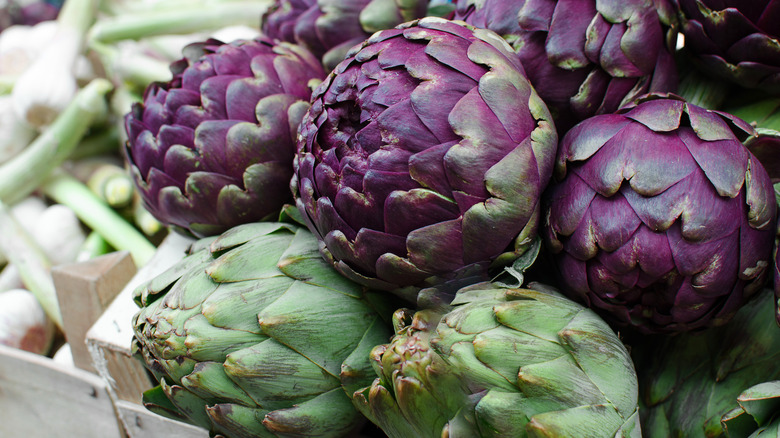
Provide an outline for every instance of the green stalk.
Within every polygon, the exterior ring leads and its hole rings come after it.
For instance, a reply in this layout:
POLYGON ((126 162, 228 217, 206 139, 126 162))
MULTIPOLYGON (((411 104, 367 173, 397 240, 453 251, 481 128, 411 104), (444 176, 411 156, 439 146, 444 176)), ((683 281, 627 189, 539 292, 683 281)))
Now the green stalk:
POLYGON ((0 94, 10 94, 17 79, 17 75, 9 75, 0 75, 0 94))
POLYGON ((12 265, 16 267, 23 282, 27 288, 36 298, 49 318, 61 329, 62 325, 62 319, 54 285, 50 272, 51 265, 43 251, 29 234, 11 214, 6 205, 0 202, 0 252, 4 253, 12 265))
POLYGON ((68 0, 63 6, 57 18, 57 30, 54 38, 17 79, 12 92, 17 113, 35 127, 45 127, 51 123, 73 98, 78 88, 74 72, 74 68, 78 58, 84 51, 87 33, 95 19, 98 0, 68 0))
POLYGON ((51 172, 63 162, 76 147, 94 121, 107 113, 105 96, 112 88, 111 83, 104 79, 95 79, 80 91, 65 109, 48 128, 43 131, 31 144, 11 160, 0 166, 0 201, 11 204, 23 199, 35 190, 51 172))
POLYGON ((57 21, 60 26, 65 26, 81 34, 86 34, 90 27, 95 22, 95 18, 100 0, 66 0, 63 4, 57 17, 57 21))
POLYGON ((146 12, 124 14, 104 19, 94 25, 91 31, 90 39, 104 43, 109 43, 129 39, 137 39, 159 35, 196 33, 223 28, 227 26, 242 25, 257 27, 262 14, 266 11, 270 2, 266 0, 262 1, 227 2, 215 3, 206 7, 193 7, 178 9, 163 8, 146 12))
POLYGON ((99 234, 115 249, 129 251, 136 266, 143 266, 152 256, 156 252, 156 247, 134 227, 95 195, 87 186, 63 171, 58 169, 51 174, 41 187, 44 193, 58 203, 69 206, 88 227, 99 234))
POLYGON ((77 256, 76 261, 81 262, 89 260, 108 253, 113 250, 109 243, 98 233, 92 230, 85 240, 77 256))

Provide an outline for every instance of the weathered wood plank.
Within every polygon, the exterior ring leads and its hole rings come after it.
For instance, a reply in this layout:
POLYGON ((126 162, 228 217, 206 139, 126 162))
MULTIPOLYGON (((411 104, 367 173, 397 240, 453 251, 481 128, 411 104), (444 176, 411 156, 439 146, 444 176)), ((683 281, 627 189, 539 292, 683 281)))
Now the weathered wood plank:
POLYGON ((129 252, 123 251, 108 254, 83 262, 60 265, 52 269, 52 275, 63 320, 63 330, 72 352, 74 364, 78 367, 87 371, 96 372, 86 345, 86 336, 89 329, 100 317, 106 309, 137 271, 129 252))
POLYGON ((63 367, 46 357, 0 345, 0 437, 66 437, 95 438, 119 438, 124 436, 107 389, 107 383, 95 374, 73 367, 63 367))
POLYGON ((145 438, 208 438, 209 434, 205 429, 163 417, 147 410, 142 406, 138 404, 120 400, 116 402, 117 413, 126 427, 127 432, 130 437, 145 438))

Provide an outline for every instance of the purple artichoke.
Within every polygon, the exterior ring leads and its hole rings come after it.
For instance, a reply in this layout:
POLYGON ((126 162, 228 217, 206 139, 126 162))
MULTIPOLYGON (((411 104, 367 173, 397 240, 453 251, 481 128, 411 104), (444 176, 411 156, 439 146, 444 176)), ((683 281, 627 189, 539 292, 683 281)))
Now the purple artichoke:
POLYGON ((545 241, 555 255, 562 285, 568 294, 609 315, 617 324, 634 326, 643 332, 672 332, 724 324, 771 276, 770 261, 777 209, 772 184, 766 170, 741 142, 756 134, 752 127, 737 117, 696 107, 674 96, 649 95, 613 114, 596 116, 578 124, 561 140, 556 167, 556 179, 546 200, 545 241))
POLYGON ((366 39, 373 33, 380 30, 392 28, 401 23, 425 17, 429 0, 276 0, 263 17, 261 27, 263 32, 270 37, 305 46, 321 59, 328 70, 332 70, 343 59, 350 48, 366 39))
POLYGON ((349 54, 313 94, 312 107, 301 124, 295 176, 290 184, 310 229, 321 239, 321 253, 344 275, 364 285, 395 292, 413 299, 419 287, 464 278, 483 278, 491 264, 510 263, 530 247, 538 228, 540 196, 551 175, 558 138, 548 110, 525 77, 522 67, 506 42, 493 32, 444 19, 430 17, 377 33, 349 54))
POLYGON ((758 88, 776 93, 780 91, 780 9, 780 1, 772 0, 674 0, 679 3, 681 19, 681 29, 685 37, 685 47, 689 49, 704 71, 729 79, 745 87, 758 88))
POLYGON ((166 83, 154 83, 146 89, 143 104, 135 104, 125 120, 128 141, 125 150, 125 157, 147 209, 160 221, 180 231, 198 236, 215 235, 238 224, 275 218, 283 204, 292 200, 289 190, 298 124, 309 106, 310 80, 320 81, 325 75, 322 66, 306 49, 286 43, 275 43, 264 37, 254 40, 242 40, 226 44, 214 39, 185 48, 185 58, 172 64, 173 79, 166 83))
POLYGON ((673 10, 667 0, 608 0, 604 1, 584 0, 458 0, 455 17, 475 26, 491 29, 504 37, 514 47, 534 87, 550 108, 553 113, 559 132, 563 133, 577 122, 594 115, 611 113, 643 93, 675 91, 677 86, 677 71, 665 33, 674 18, 673 10))

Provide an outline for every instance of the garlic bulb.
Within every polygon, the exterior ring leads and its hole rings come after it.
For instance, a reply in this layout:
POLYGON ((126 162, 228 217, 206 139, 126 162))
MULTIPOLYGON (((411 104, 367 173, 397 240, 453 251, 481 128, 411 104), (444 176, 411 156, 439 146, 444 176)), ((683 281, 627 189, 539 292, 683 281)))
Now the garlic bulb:
POLYGON ((0 293, 0 344, 38 354, 46 354, 51 347, 54 337, 55 331, 53 322, 48 318, 37 300, 29 291, 20 288, 0 293))

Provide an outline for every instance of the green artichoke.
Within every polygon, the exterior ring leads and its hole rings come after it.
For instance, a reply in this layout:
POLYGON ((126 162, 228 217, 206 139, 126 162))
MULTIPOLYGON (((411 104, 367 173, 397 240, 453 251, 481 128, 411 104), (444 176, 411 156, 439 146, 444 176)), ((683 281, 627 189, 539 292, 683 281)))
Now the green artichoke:
POLYGON ((645 348, 646 338, 632 350, 640 379, 644 408, 640 410, 644 435, 650 438, 685 437, 690 438, 727 436, 721 418, 737 407, 736 400, 745 389, 760 383, 780 379, 780 330, 775 323, 773 302, 774 294, 770 289, 764 289, 760 294, 742 307, 728 324, 696 333, 686 333, 663 339, 652 348, 645 348))
POLYGON ((254 223, 235 227, 216 238, 203 239, 194 244, 190 255, 167 271, 136 290, 135 298, 141 309, 133 319, 134 334, 133 349, 161 384, 145 394, 145 404, 151 410, 204 427, 213 435, 235 437, 315 436, 322 437, 343 436, 363 423, 364 419, 353 406, 348 394, 370 383, 373 378, 368 354, 373 347, 390 338, 390 327, 380 316, 387 305, 387 316, 393 311, 385 299, 341 277, 320 258, 315 237, 305 229, 283 223, 254 223))
POLYGON ((760 383, 745 390, 737 398, 738 407, 724 415, 720 421, 729 438, 767 438, 780 436, 780 380, 760 383))
POLYGON ((443 315, 428 310, 396 313, 395 322, 397 333, 390 344, 379 346, 372 351, 372 359, 379 378, 355 394, 354 401, 361 411, 391 437, 624 437, 640 435, 637 407, 638 397, 637 378, 627 350, 609 326, 593 312, 557 294, 525 289, 503 289, 488 283, 479 283, 460 290, 452 303, 453 309, 443 315))

